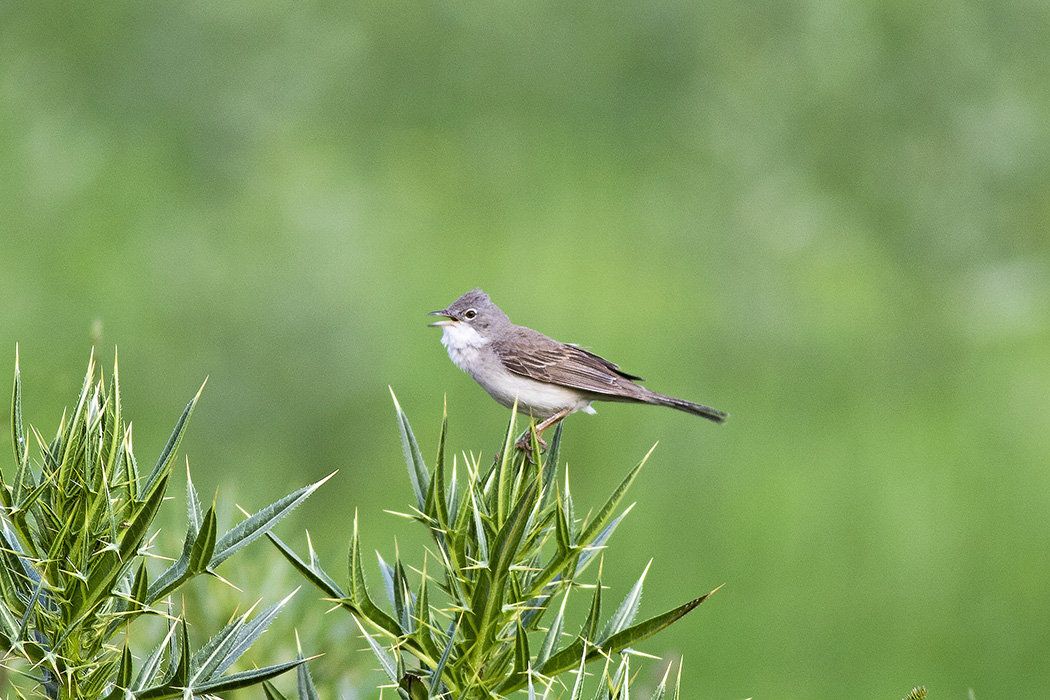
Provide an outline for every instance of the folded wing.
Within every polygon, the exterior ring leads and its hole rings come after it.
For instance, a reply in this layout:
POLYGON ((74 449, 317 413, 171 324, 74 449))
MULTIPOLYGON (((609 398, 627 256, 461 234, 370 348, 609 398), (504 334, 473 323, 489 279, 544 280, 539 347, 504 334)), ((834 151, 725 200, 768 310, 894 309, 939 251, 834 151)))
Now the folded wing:
POLYGON ((633 381, 641 381, 640 377, 624 372, 614 363, 575 345, 554 342, 541 348, 532 347, 527 354, 515 351, 513 347, 497 342, 492 345, 505 367, 512 372, 536 380, 591 392, 616 396, 632 395, 639 388, 632 385, 633 381))

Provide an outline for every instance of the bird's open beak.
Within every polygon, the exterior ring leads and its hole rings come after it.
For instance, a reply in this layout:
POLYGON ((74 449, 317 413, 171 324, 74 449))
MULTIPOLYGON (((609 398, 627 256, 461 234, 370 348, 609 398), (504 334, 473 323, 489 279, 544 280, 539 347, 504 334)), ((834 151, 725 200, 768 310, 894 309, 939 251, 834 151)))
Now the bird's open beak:
POLYGON ((458 323, 460 319, 457 318, 446 310, 432 311, 428 315, 444 316, 446 320, 438 321, 428 324, 428 327, 440 327, 449 326, 453 324, 458 323))

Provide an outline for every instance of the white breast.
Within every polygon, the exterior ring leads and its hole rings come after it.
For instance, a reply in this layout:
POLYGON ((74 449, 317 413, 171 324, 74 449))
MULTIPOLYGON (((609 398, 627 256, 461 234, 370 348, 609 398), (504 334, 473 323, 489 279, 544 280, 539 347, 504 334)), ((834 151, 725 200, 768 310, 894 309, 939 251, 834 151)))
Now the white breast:
POLYGON ((441 340, 454 364, 463 371, 473 374, 472 369, 476 367, 479 361, 479 355, 480 349, 489 342, 470 326, 462 322, 443 326, 443 331, 441 340))

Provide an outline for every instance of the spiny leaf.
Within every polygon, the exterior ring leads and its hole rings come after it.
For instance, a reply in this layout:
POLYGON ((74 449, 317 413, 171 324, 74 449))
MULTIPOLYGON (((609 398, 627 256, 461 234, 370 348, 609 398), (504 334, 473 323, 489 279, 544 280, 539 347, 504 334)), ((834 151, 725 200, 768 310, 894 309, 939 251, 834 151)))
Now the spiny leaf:
POLYGON ((395 574, 394 570, 382 557, 378 551, 376 551, 377 559, 380 567, 380 571, 383 578, 385 591, 390 604, 397 615, 397 604, 395 600, 395 581, 394 583, 395 574))
POLYGON ((393 638, 401 637, 402 631, 398 623, 374 604, 368 592, 361 560, 360 547, 358 532, 357 517, 355 512, 353 536, 351 541, 350 564, 350 600, 355 608, 354 612, 360 615, 376 628, 393 638))
POLYGON ((614 614, 608 620, 596 638, 600 644, 614 634, 624 630, 633 620, 640 606, 643 582, 652 563, 651 559, 643 572, 614 614))
POLYGON ((194 655, 190 665, 191 685, 196 685, 217 678, 250 648, 295 593, 294 592, 285 598, 269 607, 249 621, 250 610, 240 617, 230 622, 194 655))
POLYGON ((187 464, 186 474, 187 480, 187 511, 188 529, 195 539, 203 523, 203 512, 199 497, 192 481, 188 463, 187 464))
MULTIPOLYGON (((185 678, 181 677, 183 667, 181 663, 177 671, 172 678, 163 683, 135 693, 136 700, 163 700, 187 697, 196 697, 230 691, 263 683, 281 674, 299 666, 310 659, 300 658, 296 660, 225 676, 205 682, 197 682, 187 685, 185 678)), ((188 655, 188 651, 184 651, 183 658, 188 655)))
POLYGON ((601 595, 602 587, 600 571, 598 578, 594 586, 594 591, 590 608, 586 619, 580 633, 581 637, 591 643, 598 644, 597 633, 597 628, 601 611, 601 595))
POLYGON ((351 615, 379 662, 383 670, 391 681, 396 685, 399 681, 399 676, 396 663, 390 656, 374 639, 364 628, 356 615, 351 615))
POLYGON ((512 410, 504 447, 499 459, 496 469, 496 505, 494 512, 497 523, 503 523, 511 506, 511 492, 512 480, 511 468, 514 463, 513 457, 516 453, 510 449, 510 444, 513 434, 515 418, 518 404, 516 399, 512 410))
POLYGON ((109 446, 104 451, 109 454, 103 454, 103 458, 112 486, 118 484, 120 472, 123 468, 123 451, 125 443, 125 427, 123 423, 120 395, 119 374, 116 348, 114 350, 113 376, 111 381, 104 413, 105 429, 103 444, 109 446))
POLYGON ((577 670, 577 675, 574 683, 572 692, 570 696, 571 700, 579 700, 582 698, 583 686, 583 682, 585 674, 585 666, 588 660, 586 649, 581 643, 580 648, 580 661, 577 670))
POLYGON ((301 488, 257 512, 230 530, 216 542, 213 555, 208 564, 208 569, 212 570, 239 549, 264 534, 278 522, 318 489, 323 484, 334 476, 335 472, 332 473, 315 483, 301 488))
MULTIPOLYGON (((125 430, 121 448, 121 455, 123 459, 122 476, 124 486, 126 490, 125 497, 130 500, 137 500, 140 495, 140 479, 138 465, 133 450, 133 432, 132 427, 129 423, 125 430)), ((118 474, 114 473, 115 479, 118 474)))
POLYGON ((413 637, 432 659, 441 656, 441 650, 435 642, 432 634, 433 628, 426 573, 426 566, 425 561, 421 584, 416 599, 414 614, 416 626, 413 637))
POLYGON ((135 611, 143 609, 147 599, 149 586, 148 579, 148 572, 145 565, 144 558, 140 563, 136 573, 130 595, 131 598, 134 602, 131 607, 131 611, 135 611))
POLYGON ((346 598, 347 595, 335 580, 329 575, 315 561, 308 564, 300 558, 285 543, 268 531, 266 536, 297 571, 316 587, 320 589, 327 597, 337 600, 346 598))
POLYGON ((158 482, 156 487, 145 502, 140 504, 130 523, 123 533, 119 543, 119 554, 121 561, 128 561, 138 551, 145 539, 148 529, 157 513, 164 496, 168 475, 164 474, 158 482))
POLYGON ((431 678, 431 696, 436 697, 442 682, 444 682, 443 674, 456 640, 456 635, 461 618, 455 620, 451 623, 447 633, 448 641, 444 649, 438 662, 434 668, 431 678))
POLYGON ((555 516, 555 534, 558 550, 539 574, 533 578, 530 597, 542 597, 552 583, 561 580, 573 580, 586 568, 627 513, 631 510, 631 506, 618 516, 590 543, 582 550, 576 543, 575 528, 572 524, 573 509, 571 495, 568 490, 568 480, 566 477, 565 496, 559 495, 559 504, 555 516))
POLYGON ((449 528, 449 514, 446 500, 445 454, 445 446, 448 424, 446 399, 443 411, 433 478, 430 481, 424 512, 431 518, 437 522, 437 528, 431 528, 433 535, 439 546, 444 546, 444 534, 449 528))
POLYGON ((555 536, 559 559, 567 559, 570 555, 572 550, 575 545, 571 524, 568 517, 561 497, 559 493, 555 507, 555 536))
POLYGON ((404 634, 412 634, 415 630, 416 625, 412 614, 415 601, 409 586, 403 566, 399 558, 395 561, 394 576, 394 608, 404 634))
POLYGON ((407 463, 410 478, 420 512, 426 512, 426 500, 427 494, 430 489, 430 476, 421 454, 407 417, 397 400, 391 387, 390 389, 391 396, 395 404, 404 455, 407 463))
POLYGON ((79 429, 84 418, 84 413, 94 382, 94 348, 92 350, 87 371, 72 419, 69 424, 69 429, 68 439, 63 440, 61 451, 57 454, 59 475, 58 484, 71 484, 72 480, 68 472, 72 465, 70 457, 72 450, 79 445, 79 429))
POLYGON ((556 479, 557 462, 560 450, 563 426, 563 422, 559 422, 556 427, 540 472, 541 484, 541 509, 545 509, 554 491, 554 486, 556 479))
POLYGON ((165 685, 182 687, 185 686, 189 676, 190 668, 190 658, 187 628, 185 620, 179 620, 178 630, 174 642, 178 649, 177 664, 175 659, 172 662, 172 671, 165 685))
POLYGON ((207 512, 204 518, 199 531, 190 552, 188 566, 189 571, 195 574, 204 572, 208 564, 211 560, 216 546, 216 532, 217 528, 214 504, 207 512))
POLYGON ((290 670, 300 666, 310 659, 297 659, 291 661, 229 675, 216 680, 187 688, 186 690, 197 696, 206 694, 211 695, 256 685, 276 677, 290 670))
POLYGON ((475 541, 477 548, 477 556, 481 565, 487 567, 489 563, 489 552, 485 526, 484 521, 486 514, 483 509, 483 500, 477 494, 473 484, 468 484, 471 498, 471 508, 467 509, 473 514, 475 541))
POLYGON ((192 543, 196 540, 191 538, 188 532, 183 555, 164 571, 150 587, 144 602, 149 605, 176 589, 192 577, 189 568, 189 552, 192 548, 192 543))
POLYGON ((44 583, 43 578, 37 582, 37 585, 29 602, 26 606, 21 622, 19 624, 19 628, 15 636, 16 639, 25 639, 30 617, 38 605, 40 594, 43 589, 44 583))
MULTIPOLYGON (((297 669, 297 682, 298 700, 320 700, 307 665, 303 662, 297 669)), ((297 660, 305 661, 298 633, 296 633, 297 660)))
MULTIPOLYGON (((14 382, 12 400, 12 442, 15 458, 16 472, 23 471, 28 467, 28 452, 27 435, 24 427, 22 411, 22 394, 18 347, 16 343, 14 382)), ((11 495, 0 471, 0 503, 8 509, 12 507, 11 495)))
POLYGON ((622 654, 614 675, 610 676, 609 670, 613 659, 607 656, 601 676, 602 680, 594 696, 595 700, 629 700, 629 685, 626 681, 629 675, 629 655, 622 654))
POLYGON ((666 685, 673 663, 668 663, 660 682, 652 695, 651 700, 662 700, 666 692, 666 685))
POLYGON ((585 545, 591 542, 606 526, 612 518, 615 511, 624 497, 626 492, 637 476, 640 470, 655 448, 655 444, 645 456, 625 477, 620 484, 614 491, 595 517, 584 529, 580 542, 585 545))
POLYGON ((155 466, 146 481, 144 491, 149 492, 154 488, 157 481, 164 475, 169 473, 179 445, 184 435, 190 417, 202 393, 207 380, 205 380, 196 394, 189 402, 180 416, 164 448, 161 453, 155 466))
MULTIPOLYGON (((460 502, 459 489, 457 475, 457 460, 453 456, 453 465, 446 492, 446 500, 448 508, 448 524, 450 525, 457 520, 460 509, 460 502)), ((449 532, 448 525, 443 533, 446 538, 453 534, 449 532)), ((450 552, 452 548, 446 545, 450 552)))
POLYGON ((511 676, 512 677, 527 675, 531 656, 529 650, 528 637, 519 620, 517 620, 515 627, 514 646, 515 644, 514 665, 511 676))
MULTIPOLYGON (((13 509, 12 516, 17 525, 25 519, 27 510, 42 492, 37 490, 37 482, 34 475, 28 458, 18 463, 14 477, 9 501, 13 509)), ((43 454, 45 464, 49 458, 48 448, 43 444, 40 434, 31 427, 43 454)))
MULTIPOLYGON (((590 661, 602 655, 608 656, 638 643, 664 629, 694 609, 712 594, 709 593, 663 614, 637 624, 613 635, 599 646, 591 647, 579 638, 567 647, 553 656, 540 668, 540 672, 548 676, 555 676, 572 668, 577 658, 586 651, 586 660, 590 661)), ((508 692, 518 689, 520 685, 515 684, 503 690, 508 692)))
POLYGON ((136 691, 143 691, 148 686, 156 681, 160 674, 163 664, 165 652, 173 653, 174 648, 172 644, 177 629, 175 621, 171 618, 169 610, 169 628, 165 638, 145 660, 141 667, 131 690, 136 691))
POLYGON ((579 559, 578 566, 576 573, 577 575, 583 572, 594 558, 602 549, 620 523, 633 508, 633 504, 624 509, 624 511, 610 522, 605 528, 585 549, 579 559))
POLYGON ((563 597, 561 605, 544 638, 536 657, 536 666, 541 668, 547 660, 558 646, 564 626, 564 619, 569 590, 571 590, 567 588, 563 597))
POLYGON ((623 630, 613 635, 601 645, 610 652, 617 652, 628 647, 632 646, 666 628, 693 610, 706 600, 715 591, 712 591, 663 614, 654 617, 623 630))
POLYGON ((132 670, 132 657, 130 649, 127 643, 125 643, 122 650, 120 664, 115 678, 112 679, 113 685, 112 691, 106 696, 104 700, 124 700, 126 692, 130 690, 132 670))

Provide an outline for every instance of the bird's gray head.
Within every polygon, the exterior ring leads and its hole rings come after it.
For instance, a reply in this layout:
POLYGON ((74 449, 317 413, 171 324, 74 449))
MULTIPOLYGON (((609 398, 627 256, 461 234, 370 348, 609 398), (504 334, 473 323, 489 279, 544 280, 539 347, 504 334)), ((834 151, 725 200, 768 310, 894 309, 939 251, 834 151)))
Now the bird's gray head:
POLYGON ((446 308, 438 311, 430 312, 430 315, 444 316, 446 320, 434 322, 428 325, 448 328, 462 324, 466 324, 482 336, 486 336, 494 329, 509 324, 509 318, 495 304, 490 301, 489 296, 480 289, 475 289, 466 293, 446 308))

